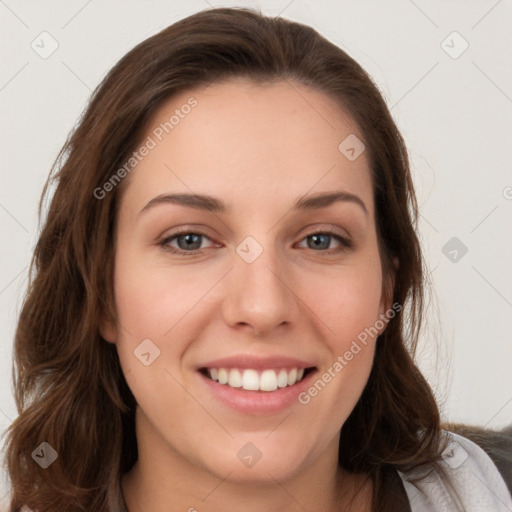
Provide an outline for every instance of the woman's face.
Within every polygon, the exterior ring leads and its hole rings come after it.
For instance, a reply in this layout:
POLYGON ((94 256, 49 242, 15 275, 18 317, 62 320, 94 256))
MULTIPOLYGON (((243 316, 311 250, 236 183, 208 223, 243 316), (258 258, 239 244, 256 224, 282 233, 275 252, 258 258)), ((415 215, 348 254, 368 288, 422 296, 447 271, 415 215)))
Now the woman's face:
POLYGON ((115 290, 119 326, 103 325, 102 335, 116 344, 124 374, 138 404, 137 430, 140 460, 164 467, 179 463, 183 474, 192 467, 229 480, 262 481, 287 478, 324 461, 335 469, 340 429, 360 397, 371 370, 377 334, 384 329, 383 315, 389 307, 382 298, 383 282, 376 233, 370 168, 358 128, 329 98, 302 85, 285 81, 262 85, 243 80, 232 80, 177 94, 156 112, 138 149, 137 163, 120 201, 116 235, 115 290))

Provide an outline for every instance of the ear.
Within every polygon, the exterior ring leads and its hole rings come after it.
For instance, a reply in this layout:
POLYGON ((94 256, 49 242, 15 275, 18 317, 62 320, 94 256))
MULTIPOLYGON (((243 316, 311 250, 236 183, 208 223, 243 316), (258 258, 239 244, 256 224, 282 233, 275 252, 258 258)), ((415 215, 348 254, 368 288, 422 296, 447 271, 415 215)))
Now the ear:
POLYGON ((116 343, 118 334, 117 328, 114 321, 110 320, 106 318, 103 318, 100 323, 99 331, 104 340, 111 343, 116 343))

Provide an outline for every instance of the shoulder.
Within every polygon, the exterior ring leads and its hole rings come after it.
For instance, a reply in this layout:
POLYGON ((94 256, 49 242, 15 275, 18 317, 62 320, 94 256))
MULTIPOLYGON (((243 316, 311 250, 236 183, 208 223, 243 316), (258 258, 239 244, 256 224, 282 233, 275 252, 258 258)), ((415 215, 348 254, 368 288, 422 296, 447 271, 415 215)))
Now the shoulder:
POLYGON ((481 448, 491 459, 500 473, 507 486, 508 490, 512 495, 512 424, 501 430, 494 430, 461 424, 445 424, 444 427, 453 433, 470 440, 481 448))
MULTIPOLYGON (((442 458, 436 470, 432 466, 417 468, 409 472, 400 474, 411 505, 412 512, 427 512, 440 511, 447 512, 463 510, 467 512, 503 512, 512 510, 512 497, 505 481, 493 460, 483 448, 461 432, 459 428, 450 428, 454 425, 443 425, 451 430, 443 430, 443 445, 442 458)), ((494 447, 492 453, 504 455, 506 451, 501 452, 497 438, 491 441, 493 435, 489 435, 486 447, 494 447)), ((508 453, 509 462, 512 456, 508 453)))

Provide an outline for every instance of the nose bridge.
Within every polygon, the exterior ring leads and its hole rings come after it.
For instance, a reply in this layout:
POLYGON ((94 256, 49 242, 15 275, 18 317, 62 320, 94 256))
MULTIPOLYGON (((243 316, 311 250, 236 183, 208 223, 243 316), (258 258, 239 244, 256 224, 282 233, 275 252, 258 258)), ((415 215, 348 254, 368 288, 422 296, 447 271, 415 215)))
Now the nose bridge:
POLYGON ((243 324, 250 325, 258 334, 262 334, 286 322, 290 322, 293 311, 293 294, 289 288, 284 270, 285 263, 280 258, 274 246, 268 242, 271 237, 266 238, 267 244, 259 243, 254 237, 247 237, 237 246, 234 262, 234 267, 230 277, 229 289, 225 299, 225 318, 230 325, 243 324))

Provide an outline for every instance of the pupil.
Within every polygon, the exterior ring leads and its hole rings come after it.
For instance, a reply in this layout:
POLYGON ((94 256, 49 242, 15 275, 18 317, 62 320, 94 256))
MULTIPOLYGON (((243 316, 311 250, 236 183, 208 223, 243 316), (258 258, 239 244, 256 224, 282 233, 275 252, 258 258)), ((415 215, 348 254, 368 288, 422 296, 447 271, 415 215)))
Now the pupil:
POLYGON ((329 239, 330 239, 329 235, 321 234, 317 235, 312 235, 311 237, 313 240, 314 248, 322 248, 327 249, 329 245, 329 239), (321 238, 323 238, 323 243, 321 239, 321 238))
POLYGON ((202 235, 192 234, 188 234, 182 236, 178 238, 178 244, 180 247, 180 249, 194 249, 199 248, 200 244, 200 236, 202 235), (194 243, 198 246, 196 247, 191 247, 195 244, 194 243), (184 240, 186 242, 184 243, 179 243, 184 240))

